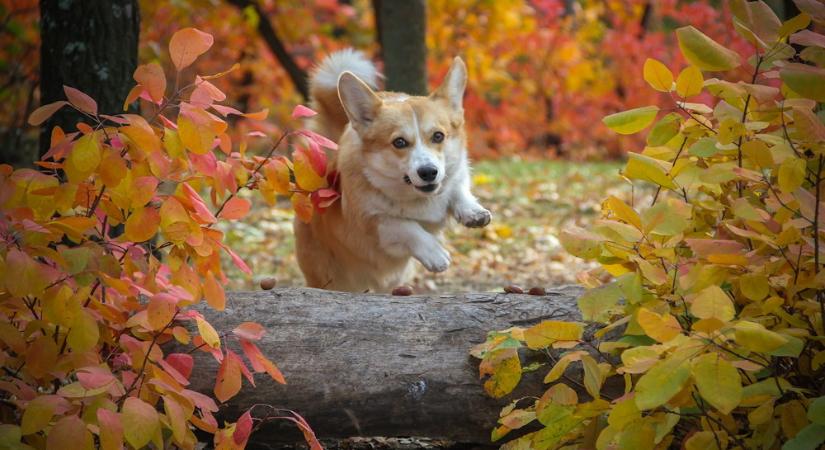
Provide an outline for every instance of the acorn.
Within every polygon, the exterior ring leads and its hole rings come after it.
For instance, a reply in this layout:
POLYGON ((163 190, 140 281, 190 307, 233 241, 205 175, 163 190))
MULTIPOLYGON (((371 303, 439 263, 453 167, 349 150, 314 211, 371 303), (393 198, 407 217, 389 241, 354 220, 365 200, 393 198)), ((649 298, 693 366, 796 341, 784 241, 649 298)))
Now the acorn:
POLYGON ((504 288, 504 292, 510 294, 523 294, 524 292, 522 288, 520 286, 516 285, 509 285, 504 288))
POLYGON ((265 278, 260 281, 260 285, 261 289, 266 290, 270 290, 274 288, 276 286, 277 282, 276 278, 272 277, 267 277, 269 278, 265 278))
POLYGON ((542 287, 533 287, 529 289, 528 294, 531 295, 538 296, 542 296, 546 295, 546 290, 542 287))
POLYGON ((392 290, 392 295, 397 296, 409 296, 413 294, 413 290, 411 286, 407 285, 403 285, 397 287, 392 290))

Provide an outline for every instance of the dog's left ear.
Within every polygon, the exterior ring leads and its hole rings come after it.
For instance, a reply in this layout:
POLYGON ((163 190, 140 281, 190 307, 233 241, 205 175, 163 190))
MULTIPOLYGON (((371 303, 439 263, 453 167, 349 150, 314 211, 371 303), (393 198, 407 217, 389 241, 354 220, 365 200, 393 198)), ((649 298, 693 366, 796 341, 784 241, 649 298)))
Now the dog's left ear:
POLYGON ((441 85, 430 95, 433 97, 446 99, 454 109, 459 111, 463 110, 463 97, 467 80, 467 72, 466 65, 459 56, 455 57, 447 74, 441 85))

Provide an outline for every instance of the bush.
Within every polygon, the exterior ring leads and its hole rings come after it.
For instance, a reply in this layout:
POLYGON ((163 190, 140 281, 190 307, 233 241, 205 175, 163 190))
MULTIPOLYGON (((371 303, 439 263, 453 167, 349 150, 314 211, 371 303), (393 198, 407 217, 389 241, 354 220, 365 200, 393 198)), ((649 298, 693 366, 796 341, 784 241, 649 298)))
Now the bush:
MULTIPOLYGON (((283 374, 255 345, 265 331, 258 323, 245 322, 230 332, 218 332, 196 311, 187 307, 205 300, 211 307, 222 311, 226 303, 222 254, 249 275, 251 269, 224 244, 216 222, 243 218, 252 204, 238 193, 257 188, 273 203, 277 194, 290 196, 305 220, 313 213, 312 197, 328 186, 314 171, 324 174, 326 162, 321 147, 335 148, 331 142, 306 130, 285 133, 263 158, 246 152, 248 136, 230 137, 226 116, 235 115, 261 121, 267 113, 246 114, 218 103, 226 96, 208 81, 224 74, 197 77, 187 85, 182 71, 212 46, 213 36, 188 27, 172 36, 169 49, 176 72, 173 92, 167 97, 167 79, 157 62, 141 66, 133 74, 137 83, 124 106, 140 98, 150 111, 149 120, 137 114, 101 115, 94 100, 76 89, 65 87, 67 100, 43 106, 32 113, 29 123, 39 125, 61 107, 73 107, 88 118, 69 134, 54 128, 51 148, 38 164, 43 171, 0 166, 0 316, 0 357, 4 371, 0 377, 4 425, 0 425, 0 448, 113 448, 146 446, 196 448, 195 428, 214 434, 216 448, 243 448, 256 421, 251 410, 221 428, 213 415, 219 407, 211 397, 187 389, 195 351, 209 352, 220 364, 213 392, 220 403, 229 400, 241 389, 243 376, 254 386, 253 373, 264 373, 284 384, 283 374), (309 147, 299 149, 294 164, 283 156, 272 157, 283 141, 299 135, 309 147), (238 343, 248 362, 226 345, 229 340, 238 343), (164 354, 161 345, 177 342, 175 353, 164 354), (209 201, 200 196, 208 190, 209 201)), ((290 412, 278 415, 299 425, 314 449, 319 447, 304 419, 290 412)), ((300 105, 295 110, 295 117, 315 114, 300 105)))
MULTIPOLYGON (((798 1, 802 14, 782 23, 764 2, 733 2, 734 27, 755 49, 746 61, 753 77, 743 82, 704 77, 709 72, 726 72, 746 64, 741 57, 690 26, 675 30, 681 51, 690 64, 675 77, 665 65, 649 58, 642 75, 652 88, 672 96, 674 109, 661 116, 648 133, 644 151, 630 154, 622 176, 656 186, 651 206, 642 208, 610 196, 603 204, 603 218, 590 230, 566 230, 561 241, 576 256, 597 261, 614 279, 602 285, 592 273, 581 278, 589 289, 578 301, 584 320, 600 325, 594 340, 583 340, 583 324, 548 321, 527 329, 516 328, 494 333, 472 353, 481 358, 480 374, 489 376, 484 386, 492 396, 501 397, 516 387, 523 371, 517 349, 543 350, 551 359, 551 369, 543 381, 554 384, 538 399, 518 399, 503 410, 493 440, 538 420, 538 430, 504 444, 505 449, 590 448, 758 448, 817 449, 825 439, 825 272, 821 262, 825 212, 821 210, 825 159, 825 129, 819 103, 825 101, 824 36, 806 29, 811 21, 825 22, 825 13, 817 2, 798 1), (582 382, 566 374, 567 368, 581 363, 582 382), (604 389, 606 381, 613 379, 625 389, 615 392, 604 389)), ((610 115, 603 122, 619 134, 633 134, 649 127, 663 111, 653 105, 610 115)))

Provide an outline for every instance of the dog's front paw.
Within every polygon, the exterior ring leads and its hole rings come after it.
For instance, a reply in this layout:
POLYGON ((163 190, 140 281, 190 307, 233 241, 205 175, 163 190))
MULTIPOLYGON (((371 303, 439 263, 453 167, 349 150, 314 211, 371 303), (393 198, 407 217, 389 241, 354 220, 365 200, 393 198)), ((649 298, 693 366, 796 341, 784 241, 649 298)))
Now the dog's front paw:
POLYGON ((449 252, 440 245, 435 245, 425 251, 421 252, 415 256, 428 271, 433 272, 442 272, 448 269, 451 263, 451 258, 449 252))
POLYGON ((487 226, 491 222, 492 215, 490 211, 477 204, 475 208, 464 211, 460 211, 457 215, 458 220, 465 226, 472 228, 479 228, 487 226))

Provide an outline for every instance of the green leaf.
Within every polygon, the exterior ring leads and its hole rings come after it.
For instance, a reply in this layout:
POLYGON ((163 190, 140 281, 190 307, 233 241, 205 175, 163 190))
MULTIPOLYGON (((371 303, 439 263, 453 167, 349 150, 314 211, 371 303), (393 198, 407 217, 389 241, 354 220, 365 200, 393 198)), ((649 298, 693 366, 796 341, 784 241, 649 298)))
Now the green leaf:
POLYGON ((616 308, 618 302, 621 297, 621 292, 619 288, 614 282, 594 289, 587 290, 578 300, 578 306, 582 314, 582 318, 587 321, 593 321, 603 323, 607 323, 616 308))
POLYGON ((648 57, 645 62, 643 68, 643 77, 654 89, 663 92, 670 92, 673 84, 673 76, 671 72, 664 64, 657 60, 648 57))
POLYGON ((786 442, 782 447, 782 450, 815 450, 819 449, 821 444, 825 441, 825 425, 815 423, 811 423, 804 428, 791 439, 786 442))
POLYGON ((122 422, 124 425, 124 435, 127 442, 135 448, 142 448, 151 441, 155 434, 159 431, 160 423, 158 414, 154 407, 140 399, 133 397, 129 397, 125 402, 122 409, 122 422))
POLYGON ((722 46, 692 26, 687 26, 676 29, 676 33, 680 48, 686 59, 692 64, 703 70, 712 71, 724 71, 733 69, 740 65, 740 58, 737 53, 722 46))
POLYGON ((99 337, 98 323, 89 312, 84 309, 82 309, 75 318, 73 326, 70 330, 67 338, 69 347, 75 352, 81 353, 93 349, 97 344, 99 337))
POLYGON ((646 141, 649 146, 660 146, 664 145, 680 132, 681 118, 677 113, 670 113, 666 115, 655 124, 648 135, 646 141))
POLYGON ((700 139, 690 146, 688 150, 689 154, 696 156, 705 158, 713 156, 720 151, 716 147, 716 139, 711 137, 707 137, 700 139))
POLYGON ((700 93, 703 87, 704 79, 700 69, 691 65, 682 70, 676 80, 676 91, 681 97, 686 98, 697 95, 700 93))
POLYGON ((780 76, 782 80, 791 90, 804 97, 821 102, 825 102, 825 69, 804 64, 795 63, 791 63, 784 66, 780 71, 780 76))
POLYGON ((609 115, 603 118, 603 123, 612 130, 620 134, 627 135, 637 133, 650 125, 655 118, 659 110, 658 106, 646 106, 625 111, 609 115))
POLYGON ((668 359, 657 364, 641 377, 637 383, 635 400, 637 407, 641 410, 647 410, 655 408, 665 403, 682 390, 690 378, 691 372, 690 365, 681 356, 673 356, 668 359))
POLYGON ((693 362, 692 372, 699 392, 703 399, 721 412, 726 415, 739 405, 742 398, 742 387, 741 378, 736 368, 727 361, 721 358, 718 353, 706 353, 697 358, 693 362))
POLYGON ((809 406, 808 405, 807 417, 811 422, 822 425, 825 425, 825 396, 821 396, 813 400, 809 406))

